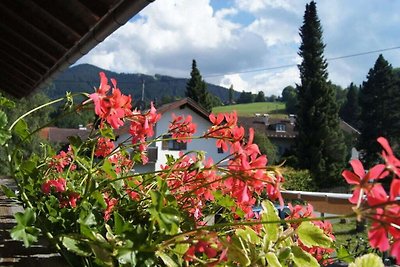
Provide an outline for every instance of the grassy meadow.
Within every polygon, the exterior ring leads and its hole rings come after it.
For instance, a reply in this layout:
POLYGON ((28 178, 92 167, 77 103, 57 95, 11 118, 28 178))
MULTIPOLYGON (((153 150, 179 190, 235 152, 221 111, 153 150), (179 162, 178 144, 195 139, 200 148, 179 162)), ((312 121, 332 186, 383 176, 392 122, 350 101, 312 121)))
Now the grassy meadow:
POLYGON ((283 117, 286 115, 285 110, 285 104, 281 102, 256 102, 258 103, 239 104, 233 105, 221 106, 213 108, 212 112, 217 114, 222 113, 231 112, 235 110, 238 114, 238 116, 247 117, 252 117, 256 112, 261 114, 268 113, 272 117, 283 117))

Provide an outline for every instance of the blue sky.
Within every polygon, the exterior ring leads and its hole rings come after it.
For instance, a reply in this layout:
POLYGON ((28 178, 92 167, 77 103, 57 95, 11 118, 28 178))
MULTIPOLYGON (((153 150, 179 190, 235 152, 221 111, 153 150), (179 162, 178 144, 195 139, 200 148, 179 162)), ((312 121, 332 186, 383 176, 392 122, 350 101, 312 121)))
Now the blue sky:
MULTIPOLYGON (((284 87, 299 82, 297 65, 301 60, 297 54, 300 41, 298 30, 302 23, 305 5, 309 1, 299 0, 156 0, 147 7, 136 17, 123 26, 77 63, 88 63, 119 72, 142 73, 151 75, 162 74, 177 77, 189 77, 191 60, 196 59, 200 70, 206 81, 228 87, 232 84, 237 91, 264 91, 266 95, 279 95, 284 87)), ((332 58, 376 50, 400 46, 400 1, 388 0, 318 0, 316 5, 324 32, 325 58, 332 58)), ((328 61, 329 80, 344 87, 351 82, 361 84, 380 53, 372 53, 367 55, 328 61)), ((395 67, 400 67, 400 48, 381 53, 395 67)))

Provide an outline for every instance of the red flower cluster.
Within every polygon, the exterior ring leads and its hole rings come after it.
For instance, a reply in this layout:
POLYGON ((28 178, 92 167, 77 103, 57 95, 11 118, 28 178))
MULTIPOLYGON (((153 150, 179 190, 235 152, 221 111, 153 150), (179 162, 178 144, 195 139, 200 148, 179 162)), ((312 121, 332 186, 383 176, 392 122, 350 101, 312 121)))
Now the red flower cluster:
POLYGON ((113 86, 111 94, 109 94, 110 86, 108 84, 108 80, 104 72, 100 72, 100 78, 101 80, 100 85, 96 92, 89 95, 90 99, 94 102, 95 108, 95 113, 100 117, 102 124, 105 120, 110 124, 112 128, 117 129, 124 124, 122 119, 132 114, 131 107, 131 95, 127 96, 122 94, 119 88, 117 88, 117 84, 115 79, 110 79, 113 86))
MULTIPOLYGON (((129 132, 132 136, 132 143, 135 144, 139 142, 144 143, 147 137, 152 137, 154 134, 154 125, 161 119, 161 115, 156 113, 156 110, 152 102, 151 107, 147 113, 143 114, 139 111, 135 111, 130 117, 131 123, 129 132)), ((147 147, 143 144, 142 146, 139 146, 140 151, 144 151, 147 147)))
POLYGON ((105 211, 104 212, 104 220, 107 221, 109 220, 113 211, 115 206, 117 205, 118 201, 116 198, 110 198, 108 194, 106 193, 104 193, 104 201, 105 201, 107 206, 105 211))
POLYGON ((106 157, 111 154, 115 147, 114 142, 112 141, 108 138, 100 137, 97 142, 97 144, 95 152, 95 156, 100 157, 106 157))
MULTIPOLYGON (((333 259, 330 259, 330 255, 335 251, 331 248, 315 247, 317 246, 310 247, 306 246, 298 239, 299 246, 305 251, 309 253, 318 260, 317 261, 324 265, 327 265, 333 262, 333 259)), ((294 220, 304 218, 315 218, 315 214, 313 212, 313 207, 309 204, 305 207, 298 205, 292 206, 290 202, 288 205, 290 210, 290 214, 284 220, 294 220)), ((333 230, 332 225, 329 221, 312 221, 313 224, 317 226, 324 231, 324 233, 328 236, 333 240, 336 240, 333 234, 333 230)), ((292 222, 290 224, 295 230, 300 224, 300 223, 292 222)))
POLYGON ((76 203, 80 196, 78 193, 74 192, 66 192, 67 188, 66 180, 63 178, 59 178, 55 180, 49 180, 42 184, 42 192, 47 195, 51 194, 52 192, 57 193, 58 198, 60 202, 60 207, 63 208, 68 207, 68 205, 73 208, 77 207, 76 206, 76 203))
POLYGON ((192 117, 191 115, 187 115, 185 119, 184 116, 175 116, 175 114, 172 114, 172 119, 173 119, 169 126, 169 130, 168 132, 172 134, 172 137, 177 139, 177 142, 191 142, 191 138, 196 131, 196 126, 197 125, 192 122, 192 117))
MULTIPOLYGON (((71 146, 69 146, 68 151, 69 152, 62 151, 57 155, 53 156, 48 164, 49 168, 54 169, 59 173, 63 172, 65 167, 70 165, 72 162, 73 158, 73 154, 71 146)), ((73 170, 77 167, 75 165, 71 165, 71 170, 73 170)))
POLYGON ((42 184, 42 191, 43 193, 48 195, 51 193, 52 189, 57 193, 61 193, 65 191, 66 189, 66 180, 63 178, 59 178, 56 180, 49 180, 42 184))
POLYGON ((366 173, 361 162, 357 160, 350 161, 354 172, 346 170, 341 173, 349 184, 355 185, 353 195, 349 202, 357 203, 358 215, 371 219, 372 223, 368 233, 369 240, 372 247, 377 248, 381 251, 385 251, 390 250, 390 254, 396 258, 398 265, 400 262, 400 203, 400 160, 394 154, 388 142, 385 138, 381 137, 377 139, 383 148, 382 154, 385 164, 379 164, 374 166, 366 173), (388 177, 392 173, 393 175, 389 195, 385 190, 381 184, 376 181, 388 177))

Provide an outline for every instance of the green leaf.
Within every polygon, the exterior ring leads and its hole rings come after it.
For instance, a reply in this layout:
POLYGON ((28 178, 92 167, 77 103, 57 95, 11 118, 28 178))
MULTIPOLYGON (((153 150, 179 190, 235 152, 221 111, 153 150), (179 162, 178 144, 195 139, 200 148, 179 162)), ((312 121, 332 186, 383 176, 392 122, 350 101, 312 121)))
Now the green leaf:
POLYGON ((19 224, 23 226, 29 226, 33 224, 36 220, 36 215, 33 209, 29 208, 28 208, 23 211, 25 212, 17 212, 14 216, 17 222, 17 224, 19 224))
POLYGON ((92 254, 89 246, 84 242, 80 240, 67 236, 63 236, 62 238, 61 236, 61 241, 64 247, 68 250, 80 256, 89 256, 92 254))
MULTIPOLYGON (((262 202, 262 204, 263 210, 261 216, 261 220, 264 222, 280 221, 278 214, 276 209, 271 201, 266 200, 262 202)), ((280 224, 278 223, 274 223, 272 224, 263 224, 263 229, 264 231, 267 235, 268 240, 272 241, 273 242, 277 241, 279 236, 280 230, 280 224)))
POLYGON ((11 231, 11 237, 15 240, 19 240, 24 242, 25 247, 28 247, 35 242, 36 242, 40 231, 39 229, 33 226, 36 220, 36 215, 33 209, 28 208, 21 212, 17 212, 14 216, 16 220, 17 224, 11 231))
POLYGON ((247 226, 246 225, 244 229, 237 229, 235 233, 236 233, 236 235, 250 243, 256 245, 261 243, 261 239, 258 235, 254 230, 247 226))
POLYGON ((338 250, 337 251, 337 258, 340 260, 344 261, 348 263, 350 263, 354 261, 354 258, 348 251, 344 246, 340 246, 338 250))
POLYGON ((95 256, 96 260, 96 262, 101 263, 102 266, 113 266, 113 260, 110 251, 109 251, 105 248, 99 245, 93 243, 89 243, 90 246, 95 256))
POLYGON ((100 132, 102 136, 110 139, 115 140, 115 135, 112 128, 108 127, 105 123, 101 129, 100 127, 100 132))
POLYGON ((14 133, 22 140, 23 140, 27 139, 30 135, 30 133, 28 129, 28 126, 25 120, 24 119, 20 119, 16 124, 13 129, 14 133))
POLYGON ((15 102, 6 98, 7 97, 0 96, 0 106, 3 107, 14 108, 15 106, 15 102))
POLYGON ((8 122, 6 113, 5 112, 0 110, 0 145, 4 145, 11 137, 11 133, 8 129, 7 126, 8 122))
POLYGON ((6 186, 4 185, 0 185, 0 187, 4 194, 9 198, 16 198, 16 196, 15 192, 10 189, 6 186))
POLYGON ((293 260, 295 264, 296 267, 320 267, 320 266, 317 260, 310 254, 302 250, 300 247, 296 246, 292 246, 291 249, 293 256, 293 260))
POLYGON ((234 236, 233 236, 230 242, 227 244, 229 252, 227 257, 231 260, 239 263, 239 266, 249 266, 251 265, 251 261, 246 248, 243 242, 240 237, 234 236))
POLYGON ((25 174, 31 174, 32 172, 37 170, 37 162, 36 162, 32 160, 26 160, 21 163, 20 168, 21 172, 25 174))
POLYGON ((266 256, 267 262, 268 262, 268 266, 273 267, 282 267, 282 266, 279 261, 277 257, 274 253, 270 252, 268 252, 266 256))
POLYGON ((156 255, 161 258, 164 263, 167 267, 178 267, 178 264, 168 255, 162 252, 157 252, 156 255))
POLYGON ((300 224, 296 231, 301 241, 305 246, 310 247, 315 246, 327 248, 331 247, 332 243, 333 242, 331 238, 324 233, 322 229, 312 223, 313 222, 306 221, 300 224))
POLYGON ((124 265, 130 263, 131 266, 136 266, 137 262, 136 255, 136 251, 131 249, 130 249, 123 248, 118 250, 118 254, 117 259, 118 257, 118 262, 124 265))
POLYGON ((23 241, 26 248, 33 244, 33 243, 37 242, 40 231, 38 228, 34 227, 27 227, 20 224, 18 224, 12 229, 10 234, 12 239, 15 240, 23 241))
POLYGON ((105 172, 113 178, 116 179, 117 177, 117 175, 111 163, 108 159, 105 159, 103 163, 102 168, 105 172))
POLYGON ((101 207, 101 208, 106 209, 107 207, 107 205, 102 194, 97 190, 95 190, 91 195, 101 207))
POLYGON ((78 223, 88 226, 95 225, 96 223, 96 219, 94 215, 91 211, 82 210, 80 213, 78 221, 78 223))
POLYGON ((349 266, 350 267, 368 267, 372 266, 377 267, 384 267, 384 265, 381 258, 377 255, 376 254, 370 253, 357 258, 356 259, 354 263, 350 263, 349 266))

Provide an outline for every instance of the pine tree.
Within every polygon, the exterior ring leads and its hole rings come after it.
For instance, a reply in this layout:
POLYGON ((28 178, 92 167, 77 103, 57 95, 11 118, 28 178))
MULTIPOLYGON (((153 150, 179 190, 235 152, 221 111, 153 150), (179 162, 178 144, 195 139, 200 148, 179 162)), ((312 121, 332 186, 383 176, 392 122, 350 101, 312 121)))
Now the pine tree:
POLYGON ((234 91, 233 89, 233 85, 231 85, 229 89, 229 94, 228 98, 229 100, 229 104, 232 105, 234 101, 233 100, 234 91))
POLYGON ((382 149, 376 141, 379 136, 383 136, 387 138, 396 149, 399 143, 400 126, 399 124, 400 100, 399 89, 396 78, 391 65, 386 61, 382 55, 379 56, 375 63, 373 68, 369 70, 367 77, 367 81, 364 82, 360 92, 361 120, 361 135, 359 141, 359 148, 365 152, 363 159, 367 166, 376 162, 379 158, 378 153, 382 149))
POLYGON ((210 112, 212 107, 211 102, 211 96, 210 96, 208 91, 207 90, 207 86, 204 80, 203 80, 199 70, 198 70, 196 61, 193 58, 192 65, 191 77, 187 83, 186 88, 186 96, 192 99, 202 106, 208 111, 210 112))
POLYGON ((360 125, 360 115, 361 109, 359 103, 359 90, 357 86, 352 83, 351 83, 347 89, 346 100, 340 111, 340 115, 341 117, 344 121, 357 129, 359 129, 360 125))
POLYGON ((317 14, 315 1, 311 1, 306 7, 303 24, 300 30, 301 42, 299 54, 302 58, 302 63, 299 65, 301 84, 297 86, 299 104, 296 124, 298 129, 297 147, 298 159, 301 168, 309 169, 312 176, 317 184, 321 187, 329 187, 341 180, 340 172, 344 165, 345 153, 345 146, 343 138, 343 134, 339 127, 339 123, 338 108, 335 97, 335 90, 328 83, 327 63, 323 55, 325 45, 322 40, 322 28, 317 14))

